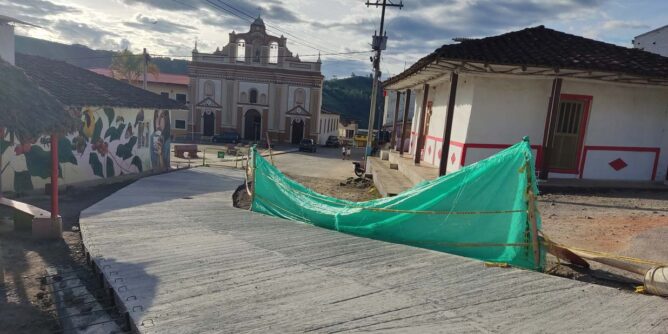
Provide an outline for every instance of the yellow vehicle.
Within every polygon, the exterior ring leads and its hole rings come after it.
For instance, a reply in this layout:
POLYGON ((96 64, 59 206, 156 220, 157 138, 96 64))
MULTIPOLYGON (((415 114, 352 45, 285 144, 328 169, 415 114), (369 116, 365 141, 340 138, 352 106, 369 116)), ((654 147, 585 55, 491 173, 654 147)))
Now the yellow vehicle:
POLYGON ((355 145, 357 147, 362 147, 366 146, 366 143, 368 134, 366 131, 362 132, 361 130, 358 130, 353 139, 354 139, 355 145))

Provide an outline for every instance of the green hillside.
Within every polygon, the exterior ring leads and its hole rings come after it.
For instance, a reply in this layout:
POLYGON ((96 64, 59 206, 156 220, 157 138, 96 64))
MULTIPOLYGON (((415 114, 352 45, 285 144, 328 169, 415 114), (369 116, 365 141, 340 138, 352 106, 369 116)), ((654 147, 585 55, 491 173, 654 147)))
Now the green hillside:
MULTIPOLYGON (((330 111, 340 113, 343 120, 357 120, 362 128, 366 128, 368 124, 368 119, 372 86, 372 78, 365 76, 354 76, 349 78, 325 80, 323 90, 323 107, 330 111)), ((106 68, 110 66, 114 52, 105 50, 94 50, 82 45, 70 45, 22 36, 16 36, 16 52, 21 53, 40 56, 58 60, 62 60, 79 67, 88 68, 106 68)), ((175 74, 187 74, 187 61, 182 59, 159 58, 154 57, 153 62, 159 67, 161 72, 175 74)), ((383 110, 383 98, 381 89, 378 100, 378 110, 383 110)))
MULTIPOLYGON (((111 63, 111 59, 114 53, 113 51, 101 50, 94 50, 82 45, 75 44, 71 45, 59 43, 23 36, 17 35, 15 43, 16 47, 16 52, 21 53, 40 56, 57 60, 62 60, 71 64, 84 68, 108 68, 111 63)), ((187 60, 154 57, 152 61, 157 65, 163 73, 180 74, 187 74, 187 60)))
MULTIPOLYGON (((373 79, 365 76, 356 76, 342 79, 332 79, 324 81, 323 94, 323 107, 330 111, 340 113, 342 119, 351 120, 357 120, 361 128, 367 128, 369 119, 370 99, 373 79)), ((378 100, 377 104, 378 110, 383 110, 383 103, 382 90, 380 90, 378 96, 378 100)), ((377 115, 376 120, 376 128, 377 126, 379 117, 377 115)))

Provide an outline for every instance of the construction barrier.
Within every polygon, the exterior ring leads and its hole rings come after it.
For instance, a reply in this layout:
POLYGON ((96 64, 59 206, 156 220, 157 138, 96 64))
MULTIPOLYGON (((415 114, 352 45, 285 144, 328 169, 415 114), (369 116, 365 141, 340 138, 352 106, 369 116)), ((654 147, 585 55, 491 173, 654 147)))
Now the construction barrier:
POLYGON ((545 260, 545 250, 539 244, 537 235, 541 225, 540 215, 535 207, 535 197, 538 193, 535 177, 535 162, 528 139, 520 142, 489 158, 464 167, 458 171, 418 185, 396 196, 361 202, 352 202, 319 194, 288 178, 254 150, 252 163, 254 176, 252 210, 258 212, 369 238, 420 247, 498 263, 507 263, 514 266, 543 271, 545 260))

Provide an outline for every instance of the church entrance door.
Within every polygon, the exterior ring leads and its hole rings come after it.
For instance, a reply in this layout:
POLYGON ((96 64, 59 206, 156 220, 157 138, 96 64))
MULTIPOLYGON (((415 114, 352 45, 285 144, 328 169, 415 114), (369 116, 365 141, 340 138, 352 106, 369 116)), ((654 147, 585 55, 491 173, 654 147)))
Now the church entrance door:
POLYGON ((215 129, 215 113, 209 110, 204 113, 203 118, 203 130, 202 135, 205 136, 209 137, 214 135, 215 129))
POLYGON ((244 139, 253 141, 257 141, 261 139, 261 116, 259 112, 255 109, 251 109, 246 112, 244 126, 244 139))
POLYGON ((304 121, 300 119, 296 119, 292 121, 291 136, 291 143, 294 144, 299 144, 303 138, 304 133, 304 121))

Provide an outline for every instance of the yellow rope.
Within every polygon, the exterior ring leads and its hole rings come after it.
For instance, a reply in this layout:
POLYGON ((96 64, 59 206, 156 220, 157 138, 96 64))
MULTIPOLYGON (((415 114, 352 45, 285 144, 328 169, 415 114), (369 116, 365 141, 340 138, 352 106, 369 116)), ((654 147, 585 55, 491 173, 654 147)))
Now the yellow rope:
POLYGON ((547 236, 542 230, 541 233, 544 239, 542 244, 549 245, 553 245, 568 249, 590 253, 594 255, 620 260, 649 265, 654 266, 666 266, 665 263, 626 256, 612 254, 604 252, 598 251, 582 248, 570 246, 552 241, 547 236))
MULTIPOLYGON (((508 210, 486 211, 444 211, 422 210, 406 210, 386 208, 377 208, 367 207, 352 205, 348 205, 344 208, 349 209, 358 209, 366 211, 390 212, 395 213, 421 214, 442 215, 472 215, 495 214, 523 213, 528 211, 523 209, 517 210, 508 210)), ((257 194, 256 193, 256 198, 260 199, 267 202, 271 202, 269 200, 257 194)))

